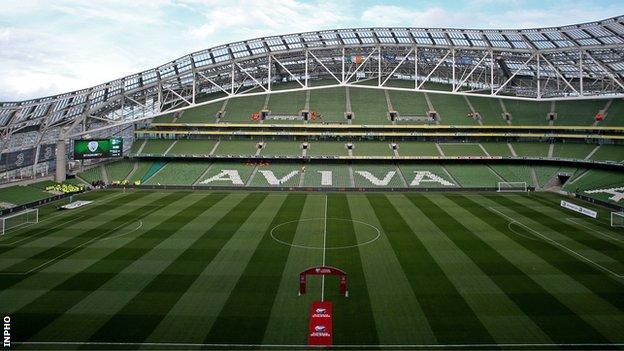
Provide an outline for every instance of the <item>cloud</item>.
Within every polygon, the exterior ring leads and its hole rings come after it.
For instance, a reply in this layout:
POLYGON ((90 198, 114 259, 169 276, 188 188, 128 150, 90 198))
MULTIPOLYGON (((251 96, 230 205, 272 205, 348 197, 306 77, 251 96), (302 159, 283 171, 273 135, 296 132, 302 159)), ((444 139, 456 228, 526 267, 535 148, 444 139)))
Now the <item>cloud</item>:
POLYGON ((374 23, 378 26, 399 26, 433 28, 442 28, 513 29, 558 26, 591 21, 610 17, 619 12, 617 8, 608 6, 593 7, 589 9, 572 4, 563 8, 549 9, 543 9, 525 8, 520 1, 506 2, 506 8, 493 12, 491 7, 481 7, 477 6, 491 4, 500 0, 472 0, 471 4, 476 6, 469 11, 451 10, 438 6, 418 9, 391 5, 376 5, 362 11, 361 22, 374 23))
POLYGON ((227 1, 212 1, 210 8, 202 12, 205 17, 205 23, 200 26, 189 29, 189 34, 198 39, 204 39, 219 33, 228 33, 232 36, 248 39, 255 37, 332 28, 349 22, 353 19, 349 2, 342 2, 316 1, 306 2, 295 0, 245 0, 237 2, 227 1))

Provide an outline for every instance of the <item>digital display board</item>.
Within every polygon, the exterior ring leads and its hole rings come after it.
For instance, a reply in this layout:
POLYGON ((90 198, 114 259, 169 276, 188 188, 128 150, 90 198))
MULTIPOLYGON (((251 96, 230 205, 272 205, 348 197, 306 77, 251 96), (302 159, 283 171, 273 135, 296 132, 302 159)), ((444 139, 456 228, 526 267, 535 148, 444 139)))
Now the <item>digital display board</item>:
POLYGON ((119 157, 123 156, 123 138, 112 138, 110 139, 101 139, 79 140, 74 140, 74 159, 89 159, 98 158, 119 157))

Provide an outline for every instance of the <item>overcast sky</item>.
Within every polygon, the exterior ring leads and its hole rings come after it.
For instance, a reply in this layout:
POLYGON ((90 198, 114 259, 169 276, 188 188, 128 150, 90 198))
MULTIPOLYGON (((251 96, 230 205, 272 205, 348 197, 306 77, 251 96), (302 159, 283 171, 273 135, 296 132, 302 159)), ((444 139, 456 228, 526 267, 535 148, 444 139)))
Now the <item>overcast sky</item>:
POLYGON ((398 26, 478 28, 520 28, 562 25, 597 20, 624 14, 623 1, 542 1, 509 0, 389 1, 265 0, 1 0, 0 5, 0 101, 12 101, 46 96, 88 87, 154 67, 191 52, 230 42, 275 34, 348 27, 398 26))

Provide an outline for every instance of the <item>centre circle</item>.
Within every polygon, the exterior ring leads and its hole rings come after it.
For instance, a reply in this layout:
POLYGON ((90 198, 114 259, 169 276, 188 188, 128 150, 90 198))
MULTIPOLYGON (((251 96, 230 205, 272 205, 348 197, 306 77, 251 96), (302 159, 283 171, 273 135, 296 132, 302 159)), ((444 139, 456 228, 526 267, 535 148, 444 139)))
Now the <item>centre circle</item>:
POLYGON ((381 235, 381 231, 375 226, 359 220, 338 218, 309 218, 290 221, 279 224, 272 228, 270 232, 271 237, 276 241, 281 244, 299 248, 318 250, 324 250, 347 249, 369 244, 377 240, 381 235), (340 227, 349 226, 358 233, 354 238, 346 239, 344 232, 340 227))

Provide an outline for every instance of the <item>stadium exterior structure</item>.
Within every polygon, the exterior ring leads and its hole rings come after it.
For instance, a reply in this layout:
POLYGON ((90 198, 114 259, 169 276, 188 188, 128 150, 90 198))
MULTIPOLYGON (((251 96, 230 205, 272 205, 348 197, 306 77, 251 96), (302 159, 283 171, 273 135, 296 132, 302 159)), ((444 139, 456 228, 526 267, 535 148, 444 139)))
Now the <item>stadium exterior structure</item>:
POLYGON ((190 54, 152 69, 79 91, 25 101, 0 103, 0 150, 6 162, 12 157, 36 174, 38 163, 47 162, 46 168, 54 158, 65 160, 67 140, 79 136, 91 137, 127 133, 137 121, 235 97, 352 85, 363 80, 370 80, 374 85, 356 85, 371 89, 390 89, 428 92, 426 83, 438 82, 448 84, 452 89, 437 93, 498 97, 507 99, 548 100, 617 98, 624 97, 624 15, 600 21, 552 28, 487 30, 426 28, 354 28, 292 34, 253 39, 219 46, 190 54), (273 83, 291 81, 295 88, 273 90, 273 83), (197 98, 210 93, 222 93, 223 97, 202 102, 197 98), (331 85, 315 86, 310 83, 319 77, 331 80, 331 85), (20 150, 30 150, 29 155, 10 156, 20 150), (393 84, 398 80, 411 82, 409 86, 393 84))

